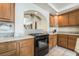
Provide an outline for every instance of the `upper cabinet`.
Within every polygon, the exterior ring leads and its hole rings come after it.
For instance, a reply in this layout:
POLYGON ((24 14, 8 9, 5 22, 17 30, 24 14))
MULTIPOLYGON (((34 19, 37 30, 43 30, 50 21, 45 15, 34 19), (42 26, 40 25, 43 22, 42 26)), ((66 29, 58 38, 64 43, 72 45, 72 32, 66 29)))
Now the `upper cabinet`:
POLYGON ((49 19, 50 24, 50 28, 51 27, 55 26, 55 20, 53 15, 50 15, 50 19, 49 17, 50 21, 49 19))
POLYGON ((68 13, 60 15, 58 17, 58 26, 68 26, 68 13))
POLYGON ((76 11, 76 20, 77 18, 76 24, 79 25, 79 9, 77 10, 76 11))
POLYGON ((62 15, 59 15, 58 18, 58 26, 62 26, 63 24, 63 20, 62 15))
POLYGON ((12 23, 15 18, 14 16, 16 15, 14 15, 15 11, 15 4, 13 3, 0 3, 0 20, 3 21, 12 21, 12 23))
POLYGON ((61 15, 58 15, 58 25, 59 27, 64 26, 78 26, 79 24, 79 10, 74 10, 76 11, 72 11, 61 15))
POLYGON ((77 15, 76 11, 73 11, 69 13, 69 25, 73 25, 71 26, 76 25, 77 25, 76 21, 77 23, 77 18, 76 20, 77 15))

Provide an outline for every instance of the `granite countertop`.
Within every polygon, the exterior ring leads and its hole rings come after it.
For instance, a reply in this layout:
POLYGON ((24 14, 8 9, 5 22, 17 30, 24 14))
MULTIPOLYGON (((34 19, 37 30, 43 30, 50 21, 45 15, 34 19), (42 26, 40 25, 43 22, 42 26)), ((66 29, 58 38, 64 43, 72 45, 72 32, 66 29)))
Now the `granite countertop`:
POLYGON ((14 41, 26 39, 34 38, 34 36, 28 35, 24 36, 20 36, 12 37, 0 37, 0 43, 5 42, 14 41))
POLYGON ((49 33, 49 35, 61 34, 72 35, 79 35, 78 33, 49 33))
MULTIPOLYGON (((27 39, 34 38, 34 36, 28 35, 23 35, 25 36, 21 35, 23 36, 10 37, 0 37, 0 43, 12 41, 22 40, 27 39)), ((49 33, 49 35, 53 35, 60 34, 73 35, 79 35, 79 34, 73 33, 51 33, 53 32, 49 33)))

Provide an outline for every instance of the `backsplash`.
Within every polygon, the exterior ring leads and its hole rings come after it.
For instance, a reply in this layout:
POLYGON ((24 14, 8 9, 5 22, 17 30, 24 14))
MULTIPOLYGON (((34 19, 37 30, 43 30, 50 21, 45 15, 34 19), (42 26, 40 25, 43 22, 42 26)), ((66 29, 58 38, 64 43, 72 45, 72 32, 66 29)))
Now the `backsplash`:
POLYGON ((50 28, 50 32, 52 32, 56 29, 57 32, 75 32, 79 33, 79 26, 74 26, 70 27, 52 27, 50 28))
POLYGON ((9 27, 13 29, 14 29, 14 24, 12 23, 4 22, 0 22, 0 27, 4 25, 9 27))
POLYGON ((79 26, 75 26, 71 27, 60 27, 58 28, 58 32, 79 32, 79 26))
POLYGON ((0 37, 9 37, 14 36, 14 24, 12 23, 4 22, 0 22, 0 37))
POLYGON ((37 29, 33 30, 34 29, 29 29, 28 31, 27 29, 25 33, 27 34, 36 33, 45 33, 47 32, 41 29, 37 29))

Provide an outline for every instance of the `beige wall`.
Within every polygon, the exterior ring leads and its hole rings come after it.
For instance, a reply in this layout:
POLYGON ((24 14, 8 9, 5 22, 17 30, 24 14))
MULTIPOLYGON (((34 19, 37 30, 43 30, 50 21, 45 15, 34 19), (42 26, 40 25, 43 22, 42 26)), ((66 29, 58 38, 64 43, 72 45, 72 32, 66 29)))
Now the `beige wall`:
POLYGON ((31 3, 16 3, 15 7, 16 5, 15 12, 15 36, 20 35, 25 33, 25 30, 23 25, 24 23, 24 11, 33 10, 39 11, 40 13, 46 17, 47 18, 42 21, 44 22, 40 24, 39 22, 38 28, 42 29, 40 28, 47 30, 49 30, 49 13, 45 10, 31 3))

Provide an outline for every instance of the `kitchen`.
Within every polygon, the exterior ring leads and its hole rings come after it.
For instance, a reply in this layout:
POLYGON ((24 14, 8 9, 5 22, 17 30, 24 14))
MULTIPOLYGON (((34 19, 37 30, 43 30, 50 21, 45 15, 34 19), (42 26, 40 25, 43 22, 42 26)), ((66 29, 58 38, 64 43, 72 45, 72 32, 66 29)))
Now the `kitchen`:
POLYGON ((78 56, 79 54, 79 45, 78 47, 79 41, 79 22, 78 18, 79 20, 78 14, 79 16, 79 4, 73 3, 0 3, 0 56, 78 56))

